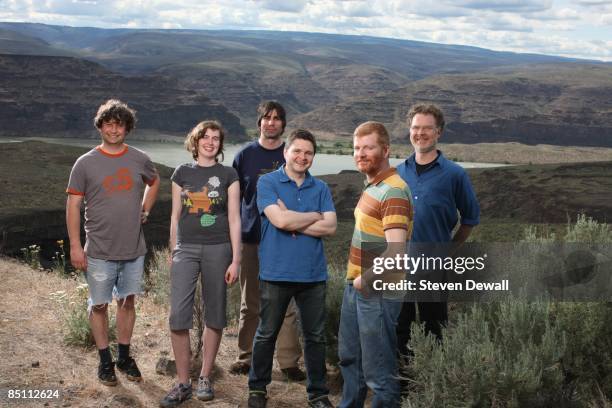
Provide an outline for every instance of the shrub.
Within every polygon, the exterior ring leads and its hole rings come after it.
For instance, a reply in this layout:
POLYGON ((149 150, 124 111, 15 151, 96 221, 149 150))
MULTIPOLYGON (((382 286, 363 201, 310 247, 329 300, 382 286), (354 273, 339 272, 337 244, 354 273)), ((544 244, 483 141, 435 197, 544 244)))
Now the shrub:
POLYGON ((431 336, 426 336, 422 327, 413 325, 410 346, 415 354, 408 368, 409 377, 413 380, 413 385, 404 402, 405 407, 472 406, 545 406, 561 398, 564 379, 560 363, 566 344, 564 333, 557 326, 550 324, 550 306, 545 302, 527 302, 511 299, 502 302, 489 304, 476 304, 467 312, 459 315, 456 322, 443 331, 443 339, 440 344, 431 336))
MULTIPOLYGON (((89 348, 95 346, 95 342, 90 328, 87 309, 88 289, 87 284, 80 284, 72 293, 68 294, 63 291, 53 293, 52 297, 60 303, 62 307, 62 321, 64 337, 64 342, 71 346, 89 348)), ((114 341, 116 338, 116 328, 115 319, 113 318, 109 326, 109 341, 114 341)))
POLYGON ((326 352, 327 361, 332 364, 338 363, 338 338, 340 315, 344 289, 346 281, 345 277, 346 273, 344 269, 329 265, 328 272, 329 277, 327 282, 326 303, 326 311, 327 315, 326 324, 326 339, 327 343, 326 352))
POLYGON ((612 231, 608 224, 599 223, 594 219, 583 214, 579 214, 575 224, 568 222, 564 239, 567 242, 576 242, 598 244, 612 243, 612 231))
POLYGON ((556 325, 567 334, 568 340, 562 363, 566 376, 566 385, 573 393, 584 398, 595 397, 600 393, 608 397, 612 396, 612 303, 583 302, 554 303, 552 316, 556 325))
MULTIPOLYGON (((454 308, 466 310, 455 314, 453 320, 443 332, 443 340, 439 343, 430 336, 426 336, 421 326, 413 325, 410 346, 414 355, 407 369, 411 385, 403 402, 404 407, 470 406, 517 407, 578 406, 607 407, 612 393, 612 304, 591 302, 551 302, 545 301, 527 302, 522 299, 509 299, 499 302, 474 304, 467 310, 464 305, 454 308)), ((581 214, 573 224, 569 221, 561 241, 591 243, 607 250, 603 244, 612 242, 612 232, 609 227, 581 214)), ((525 229, 524 243, 547 244, 557 241, 555 233, 538 231, 533 225, 525 229)))
POLYGON ((145 280, 145 290, 152 298, 155 304, 168 304, 170 291, 170 264, 169 260, 172 252, 166 247, 162 248, 157 248, 153 250, 151 261, 150 261, 145 280))
POLYGON ((53 265, 52 269, 58 276, 62 277, 75 276, 74 274, 70 274, 69 263, 68 265, 64 244, 64 240, 57 240, 56 242, 58 246, 54 256, 52 257, 53 265))
POLYGON ((35 244, 20 249, 23 257, 24 262, 32 268, 37 270, 41 268, 40 259, 40 246, 35 244))

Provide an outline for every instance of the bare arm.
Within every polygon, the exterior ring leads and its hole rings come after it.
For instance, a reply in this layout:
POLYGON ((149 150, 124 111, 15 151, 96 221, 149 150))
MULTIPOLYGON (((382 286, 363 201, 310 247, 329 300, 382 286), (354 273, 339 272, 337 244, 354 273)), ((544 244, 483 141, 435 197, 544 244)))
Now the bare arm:
MULTIPOLYGON (((406 247, 407 231, 401 228, 394 228, 385 230, 385 239, 387 243, 387 249, 379 257, 392 258, 399 254, 399 255, 403 255, 406 247)), ((376 277, 385 279, 385 276, 375 274, 371 267, 353 281, 354 288, 361 291, 369 289, 369 286, 376 277)), ((393 271, 388 271, 384 273, 393 273, 393 271)))
POLYGON ((241 238, 240 197, 240 186, 238 181, 234 181, 228 188, 228 217, 230 233, 230 238, 232 249, 232 261, 226 272, 225 279, 228 284, 233 284, 237 279, 241 261, 241 238))
POLYGON ((160 187, 160 179, 158 175, 151 185, 146 185, 144 193, 142 203, 142 212, 144 216, 142 217, 142 221, 144 224, 147 220, 147 217, 153 207, 158 195, 160 187))
POLYGON ((83 249, 80 237, 81 218, 80 209, 84 196, 73 194, 68 194, 66 206, 66 221, 69 239, 70 241, 70 257, 72 265, 77 269, 83 270, 87 270, 87 260, 86 255, 83 249))
POLYGON ((278 228, 287 231, 295 231, 306 227, 324 218, 319 212, 307 212, 303 213, 285 209, 281 209, 285 206, 279 198, 280 204, 276 204, 270 205, 264 209, 264 213, 271 223, 278 228))
POLYGON ((336 213, 332 211, 322 213, 323 219, 317 221, 304 228, 298 229, 297 231, 309 236, 318 237, 329 236, 335 234, 337 226, 337 220, 336 213))
POLYGON ((452 239, 452 242, 458 245, 459 246, 463 244, 467 239, 471 233, 473 229, 472 225, 461 224, 457 230, 455 234, 452 239))
POLYGON ((181 209, 181 187, 173 181, 172 183, 172 205, 170 225, 169 250, 170 248, 171 252, 175 247, 177 242, 177 236, 178 222, 180 217, 181 209))

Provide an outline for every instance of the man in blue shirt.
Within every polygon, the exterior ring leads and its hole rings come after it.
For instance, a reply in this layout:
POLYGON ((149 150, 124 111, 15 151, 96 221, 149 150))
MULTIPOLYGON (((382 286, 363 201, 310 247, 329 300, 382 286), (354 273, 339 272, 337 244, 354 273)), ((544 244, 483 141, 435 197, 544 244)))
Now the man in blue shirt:
MULTIPOLYGON (((250 368, 253 340, 259 321, 259 269, 258 246, 260 241, 261 223, 256 201, 257 193, 256 187, 260 176, 275 170, 285 163, 284 152, 284 144, 281 137, 286 125, 286 113, 284 107, 276 101, 264 101, 257 107, 258 116, 257 125, 260 131, 259 139, 248 144, 236 154, 233 163, 239 177, 241 201, 242 251, 240 278, 241 300, 238 339, 238 355, 236 361, 229 367, 232 374, 247 374, 250 368)), ((293 303, 288 310, 278 340, 277 349, 277 360, 282 371, 290 381, 303 381, 306 375, 297 367, 301 352, 297 327, 297 316, 293 303)))
MULTIPOLYGON (((408 123, 410 127, 410 140, 416 152, 397 167, 398 174, 406 181, 411 190, 415 212, 411 242, 423 250, 434 248, 436 244, 450 244, 458 246, 465 242, 475 225, 479 223, 480 208, 468 176, 463 168, 444 157, 441 151, 436 149, 437 143, 445 125, 442 111, 437 106, 420 104, 412 107, 408 114, 408 123), (459 222, 459 226, 453 236, 451 233, 459 222)), ((448 320, 447 302, 418 302, 419 319, 425 324, 426 333, 431 333, 441 340, 442 336, 441 328, 448 320)), ((410 337, 410 324, 416 320, 415 302, 404 302, 397 325, 398 350, 401 355, 408 355, 406 344, 410 337)))
POLYGON ((260 177, 257 187, 257 206, 262 218, 261 240, 259 247, 260 273, 260 322, 254 339, 252 360, 249 375, 249 407, 266 407, 266 387, 271 381, 272 362, 276 339, 291 299, 295 299, 301 318, 302 331, 304 336, 304 355, 307 374, 307 389, 309 406, 323 408, 332 406, 327 396, 325 356, 325 330, 326 312, 325 307, 327 266, 321 237, 334 234, 336 229, 336 214, 329 188, 324 182, 311 176, 309 172, 316 150, 316 143, 312 134, 305 130, 295 130, 287 139, 284 150, 286 164, 278 170, 260 177))

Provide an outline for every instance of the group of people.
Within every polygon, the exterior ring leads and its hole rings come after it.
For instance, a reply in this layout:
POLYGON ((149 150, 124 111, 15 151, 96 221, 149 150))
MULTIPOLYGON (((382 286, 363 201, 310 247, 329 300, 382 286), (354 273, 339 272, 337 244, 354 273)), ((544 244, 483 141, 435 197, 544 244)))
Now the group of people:
MULTIPOLYGON (((336 214, 329 186, 309 173, 318 148, 314 135, 301 128, 282 138, 287 122, 285 109, 277 101, 265 101, 258 106, 259 138, 238 151, 231 167, 222 165, 225 133, 217 121, 201 121, 188 134, 184 144, 194 160, 176 168, 172 176, 172 208, 170 224, 171 278, 169 326, 177 370, 177 383, 160 402, 161 407, 175 407, 193 396, 190 374, 192 313, 197 282, 201 278, 204 326, 202 364, 195 394, 199 400, 213 400, 214 390, 211 375, 226 321, 226 287, 240 280, 241 298, 237 358, 228 370, 235 375, 248 374, 248 407, 265 407, 275 351, 281 371, 291 381, 307 380, 308 405, 317 408, 332 407, 326 382, 326 296, 327 266, 321 238, 336 233, 336 214), (301 356, 300 333, 303 339, 305 373, 297 366, 301 356)), ((444 127, 443 113, 434 105, 415 105, 408 114, 409 136, 415 152, 395 169, 389 164, 390 136, 382 123, 367 121, 354 130, 353 145, 356 168, 366 176, 365 186, 355 209, 355 226, 351 241, 339 332, 339 363, 344 383, 340 407, 363 407, 368 388, 373 392, 371 407, 392 407, 400 404, 399 362, 406 355, 411 323, 416 320, 416 304, 388 297, 371 289, 368 277, 371 272, 367 254, 372 245, 382 246, 386 254, 406 249, 406 242, 464 242, 479 219, 479 206, 465 170, 445 158, 436 146, 444 127)), ((88 307, 92 332, 99 354, 98 379, 105 385, 117 385, 115 367, 133 382, 143 378, 129 349, 135 321, 134 297, 142 292, 145 246, 142 230, 157 197, 161 180, 148 155, 124 142, 135 125, 135 112, 122 101, 110 100, 100 106, 94 121, 103 142, 77 160, 70 175, 66 213, 72 266, 85 272, 89 290, 88 307), (117 298, 117 356, 114 362, 108 342, 108 303, 117 298), (85 246, 80 242, 81 203, 85 202, 85 246)), ((427 331, 440 338, 448 316, 446 302, 418 303, 419 316, 427 331)))

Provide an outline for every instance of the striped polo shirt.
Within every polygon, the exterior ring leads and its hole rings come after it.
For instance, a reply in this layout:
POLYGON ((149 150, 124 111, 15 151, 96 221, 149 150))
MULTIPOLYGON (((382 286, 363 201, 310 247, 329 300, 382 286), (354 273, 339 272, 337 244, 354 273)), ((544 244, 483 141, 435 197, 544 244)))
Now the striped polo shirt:
POLYGON ((347 280, 352 280, 361 275, 362 265, 371 266, 371 262, 362 250, 362 246, 369 243, 373 245, 386 243, 385 230, 399 228, 407 230, 407 238, 411 235, 413 223, 413 209, 409 187, 406 183, 397 173, 395 168, 389 168, 376 176, 365 188, 354 211, 355 226, 350 249, 347 276, 347 280))

